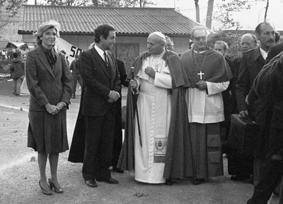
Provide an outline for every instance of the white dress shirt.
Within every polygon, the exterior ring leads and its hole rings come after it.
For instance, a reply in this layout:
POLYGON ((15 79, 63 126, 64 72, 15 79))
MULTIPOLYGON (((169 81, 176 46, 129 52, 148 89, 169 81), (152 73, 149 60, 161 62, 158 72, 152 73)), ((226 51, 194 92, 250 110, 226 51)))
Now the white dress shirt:
POLYGON ((104 51, 99 47, 96 45, 94 47, 102 59, 105 61, 104 54, 105 51, 104 51))
POLYGON ((261 48, 260 47, 260 51, 262 56, 264 60, 266 60, 268 53, 269 52, 267 52, 261 48))

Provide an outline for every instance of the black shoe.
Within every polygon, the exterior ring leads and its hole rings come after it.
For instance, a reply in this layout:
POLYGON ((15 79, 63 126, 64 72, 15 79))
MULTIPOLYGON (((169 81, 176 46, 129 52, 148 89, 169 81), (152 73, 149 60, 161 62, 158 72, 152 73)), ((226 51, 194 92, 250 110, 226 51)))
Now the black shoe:
POLYGON ((255 204, 252 199, 249 199, 247 202, 247 204, 255 204))
POLYGON ((96 183, 95 179, 91 179, 89 180, 85 180, 85 184, 90 187, 95 188, 93 187, 97 187, 97 183, 96 183))
POLYGON ((231 178, 231 180, 236 181, 245 181, 251 178, 250 177, 249 175, 248 175, 232 175, 231 178))
POLYGON ((193 179, 192 183, 195 185, 198 185, 205 182, 205 179, 193 179))
POLYGON ((97 179, 97 181, 99 181, 111 184, 118 184, 119 183, 118 180, 115 179, 110 177, 109 179, 97 179))
POLYGON ((51 190, 50 189, 50 188, 47 189, 42 186, 40 181, 39 180, 39 185, 41 190, 43 194, 48 195, 52 195, 53 194, 51 190))
POLYGON ((120 173, 124 173, 124 170, 123 170, 119 168, 113 168, 112 171, 115 172, 120 173))
POLYGON ((64 192, 62 188, 60 187, 55 186, 55 185, 51 179, 48 179, 49 185, 51 190, 52 190, 56 193, 63 193, 64 192))
POLYGON ((170 179, 166 179, 166 180, 165 184, 168 185, 173 185, 174 182, 170 179))

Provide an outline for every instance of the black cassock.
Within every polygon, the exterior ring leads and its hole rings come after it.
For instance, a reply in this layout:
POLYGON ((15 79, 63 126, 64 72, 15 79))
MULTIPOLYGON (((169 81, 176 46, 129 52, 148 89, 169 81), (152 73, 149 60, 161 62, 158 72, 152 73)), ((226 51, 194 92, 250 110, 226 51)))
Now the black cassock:
MULTIPOLYGON (((122 95, 120 91, 120 96, 121 96, 117 102, 116 103, 115 123, 114 141, 113 145, 112 164, 113 168, 116 168, 120 153, 122 145, 122 101, 122 95)), ((117 59, 117 61, 116 59, 118 69, 120 76, 121 84, 127 87, 128 87, 129 83, 128 79, 127 81, 127 76, 124 64, 123 62, 117 59)))

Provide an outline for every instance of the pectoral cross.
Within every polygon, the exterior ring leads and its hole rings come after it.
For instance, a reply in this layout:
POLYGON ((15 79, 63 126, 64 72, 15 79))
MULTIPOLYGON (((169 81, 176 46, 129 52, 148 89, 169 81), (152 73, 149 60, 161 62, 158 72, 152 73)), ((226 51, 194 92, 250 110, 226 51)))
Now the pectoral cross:
POLYGON ((199 75, 201 81, 203 78, 204 73, 201 71, 196 75, 199 75))

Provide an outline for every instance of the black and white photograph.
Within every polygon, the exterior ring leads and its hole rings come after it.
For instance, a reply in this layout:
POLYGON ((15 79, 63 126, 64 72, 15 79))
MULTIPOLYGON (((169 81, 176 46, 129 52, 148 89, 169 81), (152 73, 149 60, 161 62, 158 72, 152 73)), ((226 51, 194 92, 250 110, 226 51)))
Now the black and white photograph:
POLYGON ((199 204, 283 204, 283 23, 282 18, 283 0, 0 0, 0 204, 199 204))

